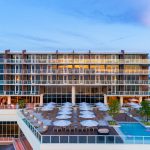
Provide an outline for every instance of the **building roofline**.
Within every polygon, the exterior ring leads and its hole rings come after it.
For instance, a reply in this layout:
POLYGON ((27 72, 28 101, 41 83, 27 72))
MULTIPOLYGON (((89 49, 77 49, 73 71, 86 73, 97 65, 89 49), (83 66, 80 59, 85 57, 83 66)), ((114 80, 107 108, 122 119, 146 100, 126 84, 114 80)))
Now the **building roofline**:
POLYGON ((74 50, 70 51, 66 51, 60 50, 61 51, 57 50, 46 50, 42 51, 36 50, 9 50, 9 51, 7 50, 0 50, 0 54, 3 54, 7 51, 8 51, 9 54, 23 54, 21 53, 29 54, 107 54, 105 55, 110 54, 117 54, 115 55, 124 54, 122 53, 127 54, 131 55, 129 54, 135 54, 133 55, 140 54, 147 55, 150 53, 146 52, 134 52, 136 51, 132 52, 128 52, 127 50, 127 52, 123 50, 122 50, 118 52, 114 52, 116 51, 110 52, 111 51, 106 52, 105 50, 103 51, 94 50, 92 51, 93 50, 81 51, 82 50, 78 51, 74 50))

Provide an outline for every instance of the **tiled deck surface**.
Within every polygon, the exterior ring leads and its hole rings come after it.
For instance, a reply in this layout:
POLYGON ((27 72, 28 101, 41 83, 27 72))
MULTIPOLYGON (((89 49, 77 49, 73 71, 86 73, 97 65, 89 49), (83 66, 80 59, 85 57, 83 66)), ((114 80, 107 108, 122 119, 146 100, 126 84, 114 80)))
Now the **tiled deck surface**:
POLYGON ((124 113, 122 113, 117 115, 113 118, 117 121, 120 122, 138 122, 133 118, 124 113))

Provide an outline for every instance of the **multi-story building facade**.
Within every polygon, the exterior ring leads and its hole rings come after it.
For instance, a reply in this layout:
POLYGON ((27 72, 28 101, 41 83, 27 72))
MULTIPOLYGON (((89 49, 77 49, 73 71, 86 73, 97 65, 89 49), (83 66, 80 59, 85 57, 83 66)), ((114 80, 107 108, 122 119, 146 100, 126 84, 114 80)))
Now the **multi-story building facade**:
POLYGON ((136 98, 140 102, 145 99, 149 97, 150 93, 149 88, 149 73, 150 73, 149 69, 150 61, 148 57, 148 53, 126 53, 122 50, 121 52, 117 53, 95 53, 91 51, 83 53, 78 52, 62 53, 58 51, 54 53, 35 52, 23 50, 22 52, 15 52, 8 50, 0 53, 0 89, 1 103, 17 103, 19 99, 24 99, 28 103, 37 103, 41 104, 53 101, 54 102, 61 103, 67 101, 74 103, 77 103, 85 101, 87 102, 94 103, 100 101, 104 101, 104 103, 108 103, 114 99, 118 99, 122 105, 132 98, 136 98))

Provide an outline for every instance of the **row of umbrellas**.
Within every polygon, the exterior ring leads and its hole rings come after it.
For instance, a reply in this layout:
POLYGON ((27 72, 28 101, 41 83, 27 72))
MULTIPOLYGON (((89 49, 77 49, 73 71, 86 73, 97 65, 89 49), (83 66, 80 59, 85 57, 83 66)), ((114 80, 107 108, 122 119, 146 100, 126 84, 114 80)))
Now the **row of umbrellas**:
MULTIPOLYGON (((99 123, 97 121, 93 120, 85 120, 80 122, 82 126, 91 127, 98 126, 99 123)), ((58 121, 54 121, 53 124, 55 126, 62 126, 60 127, 65 126, 69 126, 71 123, 71 121, 67 120, 56 120, 58 121)))

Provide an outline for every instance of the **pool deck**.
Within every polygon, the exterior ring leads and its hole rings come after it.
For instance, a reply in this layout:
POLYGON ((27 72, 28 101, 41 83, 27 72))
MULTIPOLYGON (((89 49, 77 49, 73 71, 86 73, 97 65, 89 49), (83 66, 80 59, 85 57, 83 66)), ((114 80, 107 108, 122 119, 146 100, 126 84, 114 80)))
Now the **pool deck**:
POLYGON ((138 122, 138 121, 124 113, 121 113, 117 115, 114 117, 114 121, 115 120, 118 122, 138 122))

